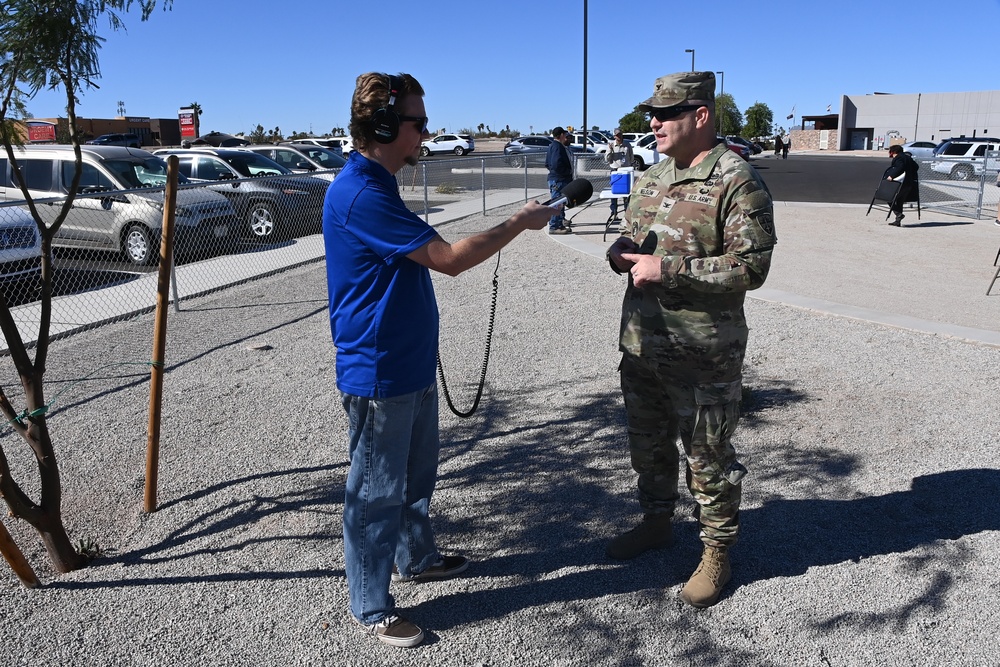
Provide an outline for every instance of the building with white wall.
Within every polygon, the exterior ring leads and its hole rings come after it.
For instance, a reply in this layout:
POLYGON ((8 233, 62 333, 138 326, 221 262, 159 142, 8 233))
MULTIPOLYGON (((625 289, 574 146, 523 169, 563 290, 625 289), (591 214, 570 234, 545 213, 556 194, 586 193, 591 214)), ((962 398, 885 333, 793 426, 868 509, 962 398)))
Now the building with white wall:
POLYGON ((1000 90, 979 92, 847 95, 841 96, 837 150, 859 150, 884 148, 890 145, 917 140, 939 142, 950 137, 967 137, 1000 136, 1000 90))

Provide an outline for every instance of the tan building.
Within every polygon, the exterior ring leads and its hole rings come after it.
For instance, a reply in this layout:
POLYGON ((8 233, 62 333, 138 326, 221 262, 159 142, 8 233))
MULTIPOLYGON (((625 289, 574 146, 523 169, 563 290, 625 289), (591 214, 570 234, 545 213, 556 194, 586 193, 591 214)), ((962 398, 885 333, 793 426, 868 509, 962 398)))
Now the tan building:
MULTIPOLYGON (((110 119, 93 119, 77 117, 77 126, 85 141, 108 133, 126 133, 139 135, 142 146, 178 146, 181 140, 179 119, 175 118, 156 118, 127 116, 110 119)), ((56 128, 56 142, 59 138, 68 136, 68 122, 66 118, 45 118, 43 119, 32 119, 26 123, 29 127, 29 138, 31 126, 52 125, 56 128)), ((36 136, 43 136, 43 132, 39 130, 36 136)), ((36 139, 31 143, 42 143, 36 139)))

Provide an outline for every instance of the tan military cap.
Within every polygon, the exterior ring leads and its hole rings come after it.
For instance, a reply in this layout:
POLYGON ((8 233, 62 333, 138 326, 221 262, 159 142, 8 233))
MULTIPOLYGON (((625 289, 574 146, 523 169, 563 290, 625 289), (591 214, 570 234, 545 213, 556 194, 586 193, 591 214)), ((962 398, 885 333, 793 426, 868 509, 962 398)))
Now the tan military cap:
POLYGON ((670 107, 690 101, 708 102, 715 100, 715 79, 714 72, 685 72, 667 75, 660 77, 655 81, 653 96, 638 105, 639 111, 649 111, 653 109, 670 107))

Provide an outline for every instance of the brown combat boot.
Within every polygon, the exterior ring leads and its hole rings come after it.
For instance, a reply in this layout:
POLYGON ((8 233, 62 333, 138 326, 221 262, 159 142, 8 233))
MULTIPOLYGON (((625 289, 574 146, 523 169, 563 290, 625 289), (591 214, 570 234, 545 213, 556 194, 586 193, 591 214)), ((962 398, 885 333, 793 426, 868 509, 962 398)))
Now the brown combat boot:
POLYGON ((648 550, 669 547, 672 543, 672 532, 671 515, 665 513, 645 514, 643 521, 634 528, 611 540, 606 549, 606 554, 610 557, 617 560, 628 560, 634 558, 648 550))
POLYGON ((705 545, 701 562, 681 592, 681 596, 684 601, 695 608, 705 608, 715 604, 718 599, 722 589, 731 577, 731 570, 727 549, 705 545))

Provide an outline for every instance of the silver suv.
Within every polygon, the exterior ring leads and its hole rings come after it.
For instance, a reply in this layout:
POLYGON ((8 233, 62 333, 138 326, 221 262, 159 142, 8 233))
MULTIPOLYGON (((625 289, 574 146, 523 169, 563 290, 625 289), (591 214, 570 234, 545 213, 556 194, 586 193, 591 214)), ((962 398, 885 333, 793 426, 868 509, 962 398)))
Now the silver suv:
POLYGON ((934 161, 929 165, 932 171, 944 174, 955 180, 970 180, 983 174, 984 164, 987 171, 997 171, 1000 167, 1000 139, 988 137, 978 138, 951 138, 941 143, 934 151, 934 161))
MULTIPOLYGON (((166 163, 149 152, 117 146, 82 146, 81 153, 83 163, 77 194, 72 207, 54 239, 57 246, 121 252, 129 262, 140 265, 155 264, 159 257, 159 242, 163 216, 166 163)), ((35 201, 49 200, 53 205, 38 205, 37 210, 48 225, 60 211, 59 201, 67 196, 75 174, 75 158, 71 145, 24 146, 13 150, 26 187, 35 201)), ((196 249, 233 233, 237 224, 235 209, 228 199, 214 192, 181 188, 177 194, 175 244, 182 249, 196 249)), ((0 201, 20 202, 24 199, 21 187, 4 155, 0 160, 0 201)))

